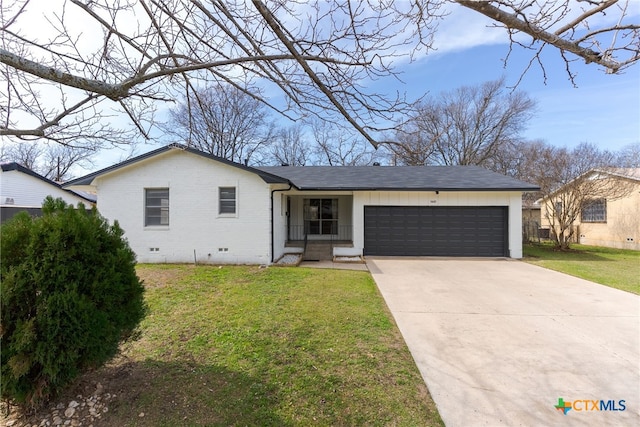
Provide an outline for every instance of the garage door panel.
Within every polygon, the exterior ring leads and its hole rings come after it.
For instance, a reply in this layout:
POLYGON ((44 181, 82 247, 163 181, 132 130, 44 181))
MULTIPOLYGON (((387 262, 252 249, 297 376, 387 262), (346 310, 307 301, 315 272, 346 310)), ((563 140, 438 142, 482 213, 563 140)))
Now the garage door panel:
POLYGON ((507 256, 507 207, 438 207, 416 206, 365 206, 365 255, 427 256, 507 256))

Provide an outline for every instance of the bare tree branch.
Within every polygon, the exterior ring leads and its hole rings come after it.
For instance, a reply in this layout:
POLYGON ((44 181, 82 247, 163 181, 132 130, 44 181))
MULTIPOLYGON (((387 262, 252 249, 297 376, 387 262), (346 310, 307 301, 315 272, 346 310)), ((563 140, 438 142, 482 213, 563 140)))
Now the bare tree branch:
POLYGON ((578 16, 573 20, 568 23, 554 32, 555 35, 560 36, 564 33, 570 30, 575 29, 578 25, 582 23, 588 18, 606 9, 614 4, 618 2, 618 0, 606 0, 601 2, 598 6, 590 10, 586 11, 582 14, 578 16))
POLYGON ((4 49, 0 48, 0 62, 18 70, 25 72, 45 80, 84 90, 102 95, 114 100, 117 100, 127 95, 127 88, 122 85, 114 85, 61 71, 53 67, 47 66, 39 63, 19 56, 4 49))
MULTIPOLYGON (((640 52, 638 42, 640 25, 617 25, 601 29, 578 39, 565 38, 561 36, 569 31, 575 32, 578 26, 586 23, 588 18, 598 13, 602 13, 616 4, 618 0, 608 0, 597 3, 596 7, 583 13, 574 19, 553 32, 546 30, 543 25, 539 25, 535 22, 557 22, 553 18, 543 13, 532 20, 526 18, 524 10, 534 3, 516 2, 490 1, 456 0, 460 5, 476 11, 502 24, 511 31, 515 30, 527 34, 537 41, 541 41, 557 48, 562 51, 568 51, 584 59, 586 63, 596 63, 606 68, 609 72, 614 73, 638 61, 640 52), (629 29, 632 33, 629 43, 620 47, 613 46, 602 53, 580 45, 583 41, 591 41, 594 45, 593 36, 604 33, 616 32, 629 29), (625 59, 615 60, 612 53, 630 50, 631 54, 625 59), (498 7, 500 6, 511 9, 516 13, 510 13, 498 7)), ((568 1, 564 0, 556 8, 563 17, 569 10, 568 1)), ((542 12, 549 2, 542 2, 540 9, 542 12)), ((623 8, 622 17, 627 12, 623 8)))
MULTIPOLYGON (((254 0, 250 2, 227 2, 220 0, 149 0, 127 1, 101 0, 64 0, 52 3, 44 14, 25 0, 0 3, 0 71, 7 90, 0 93, 0 134, 16 141, 43 138, 69 145, 126 144, 141 137, 152 138, 160 128, 156 111, 165 103, 181 99, 197 102, 193 95, 204 87, 228 84, 293 120, 304 120, 313 116, 338 125, 346 122, 376 147, 377 136, 407 112, 408 105, 401 94, 387 97, 369 90, 374 79, 396 78, 395 61, 413 58, 431 49, 439 19, 446 19, 445 5, 454 2, 490 17, 495 23, 506 27, 512 45, 532 50, 532 63, 544 68, 540 53, 545 46, 574 54, 616 72, 639 61, 640 29, 628 9, 629 0, 576 2, 569 0, 464 1, 442 0, 372 2, 368 0, 254 0), (533 40, 528 46, 518 34, 526 34, 533 40), (78 30, 77 20, 81 19, 85 29, 78 30)), ((563 56, 572 79, 570 60, 563 56)))
POLYGON ((286 47, 314 83, 346 120, 369 142, 375 147, 377 147, 377 143, 374 139, 352 116, 338 100, 333 93, 322 81, 309 65, 307 59, 297 51, 293 43, 287 37, 280 24, 262 2, 258 0, 252 0, 254 4, 267 23, 286 47))
POLYGON ((9 161, 16 162, 24 166, 53 181, 60 182, 72 178, 71 173, 72 169, 77 166, 87 166, 93 164, 93 156, 96 154, 94 150, 88 149, 82 149, 55 144, 47 145, 37 141, 12 144, 8 145, 4 151, 2 161, 9 161))
POLYGON ((521 139, 521 133, 535 108, 535 102, 525 93, 519 91, 506 93, 504 79, 490 81, 477 86, 461 87, 453 91, 441 93, 416 104, 409 120, 398 128, 395 144, 387 144, 393 155, 393 163, 413 165, 435 164, 440 165, 479 165, 493 170, 498 168, 495 164, 504 162, 500 157, 508 151, 509 145, 521 139))
POLYGON ((310 163, 311 157, 310 147, 303 136, 303 129, 301 125, 296 125, 286 128, 281 128, 276 131, 274 137, 275 142, 270 147, 270 151, 271 159, 268 159, 266 163, 275 163, 276 165, 297 166, 304 166, 310 163))
POLYGON ((190 100, 183 100, 176 108, 172 110, 170 123, 166 130, 168 134, 176 137, 181 142, 205 152, 240 163, 244 162, 261 163, 263 147, 272 140, 274 128, 266 112, 265 105, 233 86, 220 84, 192 94, 190 100))

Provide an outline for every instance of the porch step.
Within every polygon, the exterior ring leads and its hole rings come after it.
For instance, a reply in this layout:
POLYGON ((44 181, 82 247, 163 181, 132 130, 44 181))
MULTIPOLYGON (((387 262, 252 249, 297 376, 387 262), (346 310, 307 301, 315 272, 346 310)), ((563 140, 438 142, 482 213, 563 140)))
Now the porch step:
POLYGON ((303 260, 310 261, 316 261, 333 260, 332 247, 330 242, 308 241, 306 249, 303 255, 303 260))

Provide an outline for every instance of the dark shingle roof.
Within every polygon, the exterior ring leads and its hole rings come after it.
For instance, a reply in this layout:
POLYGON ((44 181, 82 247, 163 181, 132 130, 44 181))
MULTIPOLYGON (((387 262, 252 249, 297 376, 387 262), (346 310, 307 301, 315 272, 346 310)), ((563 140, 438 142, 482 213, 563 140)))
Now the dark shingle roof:
POLYGON ((178 149, 223 163, 258 175, 267 183, 278 183, 291 184, 300 190, 378 190, 415 191, 420 190, 435 191, 536 191, 539 187, 475 166, 315 166, 293 167, 288 166, 268 167, 252 167, 237 163, 190 148, 180 144, 171 144, 66 183, 62 187, 89 185, 97 177, 168 151, 178 149))
POLYGON ((300 167, 281 166, 277 167, 262 167, 258 169, 287 179, 300 190, 384 190, 465 191, 534 191, 540 188, 536 186, 477 166, 342 166, 338 167, 324 166, 308 166, 300 167))

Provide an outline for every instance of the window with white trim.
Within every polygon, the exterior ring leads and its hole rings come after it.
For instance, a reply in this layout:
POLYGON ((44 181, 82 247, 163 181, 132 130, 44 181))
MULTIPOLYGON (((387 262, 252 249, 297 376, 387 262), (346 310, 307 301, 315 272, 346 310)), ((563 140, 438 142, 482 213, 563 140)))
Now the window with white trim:
POLYGON ((219 214, 224 215, 232 215, 236 214, 237 199, 236 198, 236 187, 219 187, 219 214))
POLYGON ((169 188, 149 188, 145 190, 145 226, 169 226, 169 188))
POLYGON ((590 200, 583 203, 581 211, 581 222, 588 223, 606 223, 607 219, 606 204, 606 199, 597 199, 595 200, 590 200))

